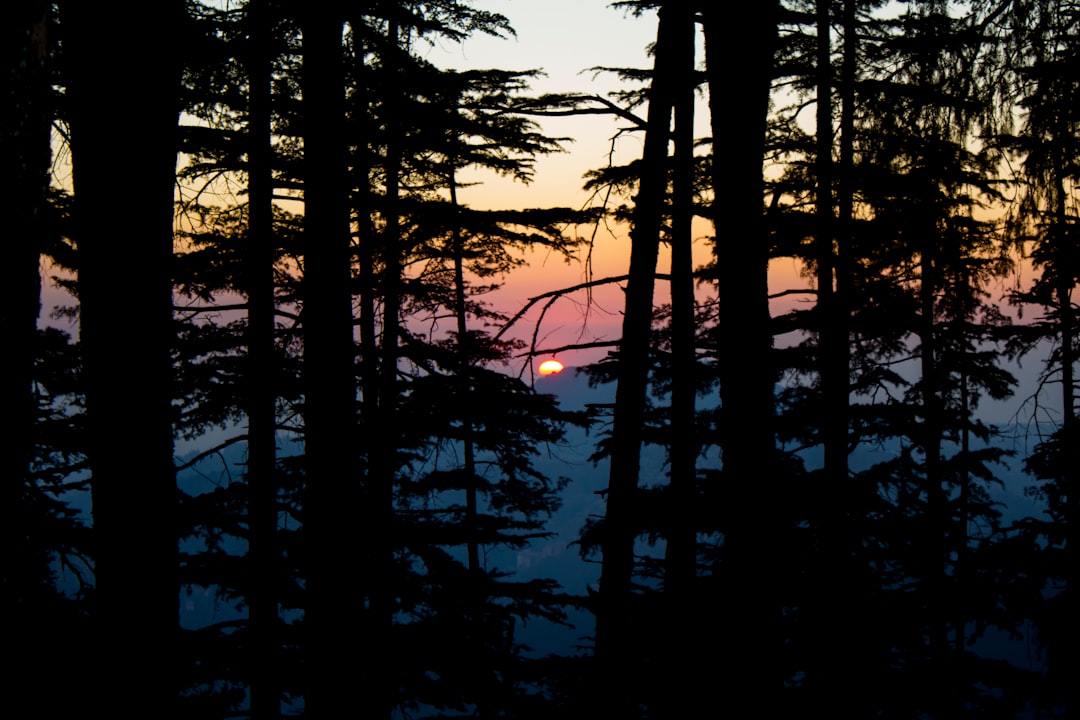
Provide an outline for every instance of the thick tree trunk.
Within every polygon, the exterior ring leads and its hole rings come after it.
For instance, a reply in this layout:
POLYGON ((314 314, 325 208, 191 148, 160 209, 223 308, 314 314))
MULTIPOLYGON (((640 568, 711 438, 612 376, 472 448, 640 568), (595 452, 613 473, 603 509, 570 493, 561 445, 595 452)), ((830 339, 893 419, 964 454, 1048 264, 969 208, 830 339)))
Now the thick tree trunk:
POLYGON ((763 163, 766 126, 779 8, 777 0, 729 6, 711 5, 704 9, 705 46, 714 152, 714 216, 720 308, 721 445, 723 462, 723 492, 728 509, 721 574, 727 591, 711 632, 725 640, 717 675, 723 685, 717 694, 735 707, 753 707, 767 717, 783 686, 776 659, 780 651, 779 548, 781 529, 776 501, 777 483, 783 481, 776 463, 774 420, 774 381, 767 278, 769 251, 763 212, 763 163), (731 29, 736 27, 743 42, 731 43, 731 29))
POLYGON ((94 666, 98 676, 98 714, 113 717, 171 717, 175 709, 178 618, 176 492, 171 415, 172 295, 169 269, 173 238, 173 205, 177 143, 179 65, 184 9, 182 1, 159 2, 149 15, 143 3, 124 1, 103 6, 74 2, 64 5, 72 135, 81 340, 87 408, 88 456, 92 473, 93 528, 95 539, 95 600, 100 634, 94 666), (115 213, 119 197, 125 205, 122 215, 115 213))
POLYGON ((0 407, 5 408, 7 422, 0 440, 0 616, 17 620, 0 633, 0 655, 5 661, 7 687, 17 689, 22 697, 40 698, 39 712, 63 717, 71 712, 85 682, 81 678, 82 668, 70 673, 66 667, 80 663, 58 662, 55 648, 62 643, 81 643, 57 612, 58 597, 51 566, 57 539, 48 526, 48 512, 36 501, 41 491, 35 473, 40 418, 35 382, 35 363, 40 357, 37 325, 41 302, 40 256, 49 234, 48 186, 51 157, 50 134, 52 115, 49 30, 51 17, 50 2, 29 2, 8 8, 0 25, 0 197, 5 198, 5 221, 2 229, 6 269, 5 300, 0 305, 0 335, 4 340, 5 371, 0 378, 0 407), (54 693, 57 683, 70 690, 66 693, 54 693))
POLYGON ((360 480, 355 454, 356 400, 350 278, 351 266, 344 130, 343 19, 323 7, 309 9, 303 20, 303 93, 305 125, 305 206, 303 302, 306 484, 303 508, 307 601, 304 623, 308 638, 306 712, 312 718, 336 717, 366 700, 356 687, 362 670, 360 629, 362 568, 342 569, 341 557, 354 557, 359 550, 355 532, 360 480))
POLYGON ((33 607, 42 591, 51 591, 48 575, 49 560, 40 530, 33 527, 31 513, 25 505, 31 478, 37 406, 33 384, 41 287, 39 261, 47 228, 51 117, 50 82, 46 69, 46 33, 49 3, 34 2, 20 8, 0 26, 0 74, 0 185, 7 209, 3 244, 9 270, 6 300, 0 304, 0 336, 5 339, 6 370, 0 380, 0 407, 6 407, 10 423, 0 439, 0 596, 0 609, 6 617, 24 616, 25 608, 33 607))

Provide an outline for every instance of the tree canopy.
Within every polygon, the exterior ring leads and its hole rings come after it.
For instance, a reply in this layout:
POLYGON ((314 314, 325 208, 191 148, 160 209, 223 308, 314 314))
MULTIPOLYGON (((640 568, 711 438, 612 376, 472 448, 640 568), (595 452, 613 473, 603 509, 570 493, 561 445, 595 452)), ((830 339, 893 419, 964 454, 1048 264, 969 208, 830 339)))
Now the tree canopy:
POLYGON ((1061 0, 784 0, 728 4, 661 1, 614 3, 610 23, 655 23, 639 66, 590 68, 614 79, 612 92, 535 92, 543 67, 443 67, 431 47, 515 35, 510 20, 483 2, 373 0, 341 8, 271 0, 98 5, 24 2, 4 26, 0 160, 9 201, 7 302, 0 307, 10 360, 1 398, 13 419, 3 437, 0 600, 15 631, 5 634, 10 680, 45 715, 92 711, 107 717, 672 718, 702 713, 902 718, 1075 717, 1078 479, 1077 183, 1080 179, 1078 8, 1061 0), (474 207, 466 199, 478 181, 530 184, 576 140, 558 117, 607 117, 610 162, 585 173, 577 207, 474 207), (543 340, 562 303, 596 312, 593 292, 619 287, 618 334, 556 348, 582 379, 536 382, 528 368, 552 352, 543 340), (541 290, 517 307, 501 301, 539 255, 582 266, 581 282, 541 290), (610 231, 626 249, 616 275, 594 275, 597 236, 610 231), (612 148, 630 137, 640 151, 627 163, 612 148), (67 293, 66 307, 46 307, 56 287, 67 293), (584 445, 587 462, 554 461, 584 445))

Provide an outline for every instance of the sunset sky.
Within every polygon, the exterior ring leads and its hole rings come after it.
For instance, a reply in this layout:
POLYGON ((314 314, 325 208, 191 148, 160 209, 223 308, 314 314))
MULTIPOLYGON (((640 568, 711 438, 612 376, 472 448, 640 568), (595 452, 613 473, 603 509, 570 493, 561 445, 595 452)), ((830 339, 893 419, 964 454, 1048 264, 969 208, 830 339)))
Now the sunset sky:
MULTIPOLYGON (((601 0, 484 0, 473 5, 508 16, 518 36, 504 40, 476 34, 462 45, 440 44, 426 53, 429 60, 443 67, 469 68, 542 69, 547 75, 533 83, 534 93, 570 92, 605 95, 621 86, 615 75, 590 71, 594 66, 647 68, 652 65, 646 49, 655 38, 656 22, 655 12, 637 19, 601 0)), ((629 124, 609 116, 594 115, 540 120, 549 135, 573 138, 565 153, 539 159, 534 181, 527 186, 484 175, 475 176, 481 183, 461 193, 462 201, 475 208, 585 207, 599 202, 582 188, 586 171, 606 166, 613 151, 612 161, 619 164, 641 157, 642 133, 618 133, 629 124)), ((589 306, 583 293, 558 301, 548 312, 538 334, 543 348, 618 338, 621 324, 622 293, 616 286, 596 289, 589 306)), ((586 281, 585 265, 540 252, 529 257, 529 267, 510 275, 503 289, 490 296, 490 304, 511 315, 531 297, 586 281)), ((623 226, 568 228, 568 232, 593 239, 593 278, 626 274, 630 246, 623 226)), ((711 250, 703 238, 713 232, 710 224, 700 221, 695 228, 697 266, 707 262, 711 250)), ((570 366, 598 360, 604 350, 570 352, 561 357, 570 366)), ((778 282, 806 284, 797 277, 797 267, 776 267, 778 282)), ((531 337, 539 312, 537 308, 521 321, 518 336, 531 337)), ((707 107, 703 96, 697 116, 698 137, 708 135, 707 107)), ((657 283, 657 302, 662 302, 668 291, 665 282, 657 283)), ((668 253, 662 252, 658 271, 668 272, 668 253)))
MULTIPOLYGON (((655 36, 655 14, 637 20, 609 6, 604 0, 535 2, 524 0, 485 0, 475 6, 507 15, 518 35, 505 40, 476 34, 462 45, 442 45, 432 49, 428 59, 439 65, 464 69, 495 67, 514 70, 540 69, 547 75, 532 83, 535 94, 569 92, 605 95, 620 86, 613 74, 588 71, 593 67, 647 67, 651 62, 645 50, 655 36)), ((582 187, 586 171, 605 166, 613 149, 615 162, 622 163, 641 156, 641 133, 624 134, 613 143, 612 139, 627 123, 606 115, 540 119, 540 123, 549 135, 574 138, 563 153, 538 159, 534 181, 527 186, 481 175, 476 178, 483 182, 461 193, 462 201, 475 208, 584 207, 598 203, 582 187)), ((538 334, 542 348, 617 338, 621 327, 621 291, 611 286, 596 290, 590 307, 583 292, 558 301, 548 312, 538 334)), ((491 296, 490 303, 511 315, 530 298, 555 289, 577 285, 588 279, 583 262, 566 263, 562 258, 540 251, 529 258, 529 267, 509 276, 504 288, 491 296)), ((567 232, 593 239, 593 278, 625 274, 630 250, 624 227, 577 227, 567 232)), ((599 359, 604 350, 564 354, 563 359, 570 366, 599 359)), ((521 321, 514 334, 530 339, 540 312, 539 307, 521 321)))
MULTIPOLYGON (((623 86, 613 74, 593 72, 594 66, 647 68, 652 65, 646 49, 655 38, 656 18, 653 11, 638 19, 602 0, 475 0, 473 6, 508 16, 517 36, 499 39, 477 33, 461 44, 443 41, 417 50, 438 67, 463 69, 496 68, 511 70, 541 70, 546 74, 533 83, 534 94, 562 92, 605 95, 623 86)), ((547 135, 573 138, 566 146, 566 152, 538 158, 533 182, 527 185, 476 172, 464 179, 478 183, 459 192, 461 201, 476 209, 558 207, 581 208, 602 203, 582 188, 586 171, 603 167, 610 161, 621 165, 641 156, 642 132, 625 133, 629 123, 604 114, 586 116, 538 119, 547 135)), ((558 300, 548 311, 537 335, 540 348, 618 339, 621 327, 622 291, 615 285, 597 288, 590 301, 583 292, 558 300)), ((570 262, 542 250, 527 257, 528 265, 506 278, 503 288, 487 297, 488 304, 511 316, 531 298, 550 291, 577 285, 589 279, 583 257, 570 262)), ((567 234, 592 240, 592 279, 626 274, 629 257, 629 243, 624 226, 608 225, 568 227, 567 234)), ((71 298, 46 281, 42 322, 66 325, 68 320, 53 321, 47 318, 55 304, 71 304, 71 298)), ((695 229, 697 266, 706 262, 712 253, 705 237, 712 234, 711 224, 699 221, 695 229)), ((513 336, 531 340, 540 311, 539 305, 514 327, 513 336)), ((560 354, 566 365, 575 366, 600 359, 605 349, 560 354)), ((806 283, 797 277, 797 269, 789 262, 778 270, 777 282, 785 288, 806 283)), ((708 111, 702 96, 697 119, 699 137, 708 135, 708 111)), ((668 290, 665 282, 657 282, 657 302, 663 302, 668 290)), ((662 249, 658 272, 668 272, 668 254, 662 249)), ((60 156, 62 175, 67 153, 60 156)))

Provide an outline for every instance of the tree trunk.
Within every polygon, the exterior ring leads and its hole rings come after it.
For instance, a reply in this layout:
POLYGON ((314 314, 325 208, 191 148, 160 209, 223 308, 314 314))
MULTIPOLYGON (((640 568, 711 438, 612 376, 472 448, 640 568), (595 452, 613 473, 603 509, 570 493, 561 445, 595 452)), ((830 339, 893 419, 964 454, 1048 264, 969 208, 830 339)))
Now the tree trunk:
POLYGON ((596 626, 596 653, 600 666, 602 691, 614 715, 623 716, 632 704, 633 681, 629 681, 635 637, 640 635, 632 607, 632 583, 640 459, 650 359, 654 283, 667 185, 667 160, 674 96, 671 80, 677 77, 672 55, 681 36, 680 27, 689 15, 684 3, 666 3, 660 8, 653 80, 649 93, 649 106, 638 193, 636 198, 631 233, 631 253, 624 318, 618 354, 618 375, 611 442, 610 472, 602 542, 602 570, 596 626))
POLYGON ((721 446, 723 462, 723 491, 729 518, 725 530, 722 581, 727 589, 725 604, 716 610, 711 634, 725 639, 717 675, 723 685, 717 694, 734 708, 752 706, 767 717, 783 686, 776 659, 780 651, 779 549, 782 513, 775 500, 780 476, 777 468, 774 423, 774 381, 767 278, 769 247, 763 215, 763 162, 767 119, 780 2, 773 0, 732 6, 708 5, 704 11, 705 48, 714 151, 713 180, 720 315, 721 446), (731 43, 731 28, 737 28, 743 42, 731 43))
MULTIPOLYGON (((853 494, 848 468, 849 380, 849 334, 848 309, 844 301, 841 250, 848 244, 838 236, 849 231, 852 216, 851 177, 853 114, 853 88, 844 87, 840 173, 843 179, 838 184, 833 154, 833 75, 830 0, 818 0, 816 9, 817 41, 816 53, 817 75, 816 199, 817 229, 816 233, 818 360, 821 434, 824 462, 819 485, 821 496, 816 519, 818 547, 816 590, 809 619, 815 650, 815 702, 820 703, 819 712, 842 718, 862 717, 860 706, 861 687, 850 682, 860 663, 856 648, 857 588, 852 563, 854 540, 851 526, 853 494), (838 186, 837 201, 834 205, 833 186, 838 186), (835 206, 840 204, 838 221, 835 206)), ((844 85, 854 82, 854 16, 849 26, 845 21, 845 45, 842 71, 844 85)), ((854 2, 847 2, 844 10, 854 12, 854 2)))
POLYGON ((5 245, 9 268, 7 301, 0 305, 0 337, 5 338, 6 369, 0 382, 0 407, 7 408, 10 422, 0 441, 0 534, 0 609, 7 618, 26 612, 16 608, 34 605, 38 593, 50 589, 47 552, 39 530, 33 527, 30 511, 26 507, 27 488, 33 483, 31 476, 38 408, 34 390, 34 367, 37 354, 37 323, 40 312, 41 280, 39 262, 47 230, 51 113, 44 33, 48 23, 48 3, 33 2, 20 9, 0 27, 2 33, 0 77, 0 181, 8 209, 5 225, 5 245))
POLYGON ((249 546, 249 576, 247 590, 249 619, 250 681, 252 717, 258 720, 280 717, 281 679, 278 675, 279 657, 277 577, 279 552, 277 545, 276 409, 277 366, 275 343, 274 259, 271 112, 271 18, 268 0, 250 0, 248 7, 248 71, 249 91, 248 184, 249 198, 245 269, 248 306, 247 342, 246 411, 248 422, 247 462, 249 546))
MULTIPOLYGON (((833 159, 833 118, 831 42, 829 0, 818 0, 817 16, 818 103, 817 108, 817 217, 818 309, 820 380, 823 406, 822 419, 823 425, 822 438, 826 483, 839 492, 846 490, 848 470, 848 333, 847 310, 841 303, 839 289, 833 284, 838 261, 835 247, 837 224, 834 212, 833 188, 835 183, 835 165, 833 159)), ((844 219, 850 223, 850 207, 844 219)))
MULTIPOLYGON (((1075 362, 1076 329, 1072 295, 1074 287, 1075 269, 1068 259, 1075 251, 1070 246, 1075 243, 1066 206, 1070 198, 1065 186, 1065 172, 1066 160, 1062 149, 1054 148, 1053 155, 1052 180, 1054 184, 1052 192, 1053 203, 1051 232, 1056 279, 1053 295, 1059 330, 1062 395, 1061 460, 1062 483, 1065 496, 1065 576, 1068 604, 1064 617, 1074 617, 1073 608, 1080 610, 1080 471, 1076 448, 1080 438, 1076 413, 1075 362)), ((1066 621, 1066 636, 1061 643, 1063 664, 1057 673, 1065 691, 1066 718, 1073 720, 1080 717, 1080 699, 1074 681, 1080 668, 1080 632, 1075 623, 1066 621)), ((1067 129, 1061 126, 1055 134, 1059 143, 1067 136, 1067 129)))
POLYGON ((394 489, 399 459, 400 433, 398 426, 398 380, 400 320, 402 298, 403 246, 400 195, 402 167, 403 120, 399 118, 401 103, 399 95, 406 88, 401 79, 402 31, 397 3, 380 3, 387 25, 383 61, 386 86, 383 123, 386 128, 385 171, 385 193, 381 210, 383 222, 378 250, 382 260, 382 276, 377 283, 382 292, 382 334, 377 353, 378 366, 373 385, 375 393, 375 417, 367 419, 374 425, 369 440, 370 453, 365 491, 365 541, 368 566, 368 607, 365 627, 369 648, 366 654, 365 681, 370 691, 369 710, 373 717, 390 717, 397 689, 392 654, 394 553, 397 543, 394 504, 394 489))
POLYGON ((7 270, 5 302, 0 303, 0 337, 4 338, 5 371, 0 379, 0 406, 6 409, 8 421, 0 440, 0 616, 19 619, 2 634, 0 656, 6 660, 8 688, 17 688, 21 696, 40 698, 39 712, 64 717, 77 705, 71 699, 86 685, 79 671, 66 672, 67 667, 78 663, 58 663, 55 649, 59 643, 80 643, 82 638, 72 636, 70 626, 58 618, 55 581, 51 566, 57 538, 48 526, 49 511, 33 500, 41 493, 35 470, 40 419, 35 383, 35 364, 40 356, 38 326, 41 302, 40 257, 49 236, 49 173, 51 160, 50 133, 53 114, 49 53, 50 2, 29 2, 7 9, 0 31, 0 195, 5 198, 4 246, 7 270), (56 694, 52 689, 60 683, 70 692, 56 694))
POLYGON ((355 454, 356 404, 350 275, 351 264, 344 133, 343 19, 321 7, 305 12, 303 30, 303 93, 305 128, 305 205, 303 301, 304 353, 303 365, 306 472, 303 520, 307 559, 305 628, 308 637, 306 711, 309 718, 333 718, 365 700, 356 685, 361 672, 360 631, 361 595, 358 588, 365 568, 343 569, 340 558, 354 556, 359 548, 353 533, 360 481, 355 454))
POLYGON ((685 642, 691 637, 698 608, 694 603, 697 562, 697 459, 699 448, 696 427, 696 366, 695 298, 693 271, 694 169, 695 42, 696 25, 691 18, 682 17, 674 64, 677 73, 674 104, 675 117, 671 223, 671 335, 670 466, 668 496, 665 508, 666 540, 664 577, 665 609, 668 623, 665 665, 669 670, 665 695, 671 701, 671 717, 688 716, 698 704, 697 692, 702 678, 693 677, 693 670, 699 663, 685 642))
POLYGON ((175 713, 178 610, 176 487, 173 454, 170 350, 173 342, 170 267, 179 98, 179 56, 185 15, 182 1, 161 2, 148 14, 143 3, 124 1, 103 6, 75 2, 64 5, 69 77, 81 341, 87 409, 87 447, 92 476, 93 528, 95 539, 95 601, 100 633, 94 665, 98 676, 98 714, 113 717, 170 717, 175 713), (122 216, 116 214, 118 197, 125 203, 122 216))
POLYGON ((942 470, 943 403, 941 397, 945 379, 940 366, 935 315, 937 291, 940 283, 940 275, 931 243, 937 238, 929 222, 924 236, 926 242, 921 252, 920 303, 921 307, 918 332, 920 341, 921 398, 919 439, 924 455, 924 478, 927 501, 927 532, 920 540, 924 553, 922 568, 927 589, 924 596, 930 656, 936 684, 931 691, 932 718, 951 717, 944 709, 952 708, 955 691, 949 660, 946 563, 948 555, 948 539, 950 520, 948 492, 942 470))
MULTIPOLYGON (((449 197, 454 219, 450 230, 454 273, 455 309, 460 395, 462 402, 463 468, 466 500, 465 517, 467 541, 467 566, 473 584, 479 581, 480 568, 477 518, 478 514, 478 497, 473 424, 466 399, 470 392, 472 360, 472 351, 468 329, 464 269, 464 240, 457 220, 459 208, 457 192, 456 171, 450 158, 451 168, 448 180, 449 197)), ((479 610, 479 598, 472 598, 478 603, 474 610, 479 610)))

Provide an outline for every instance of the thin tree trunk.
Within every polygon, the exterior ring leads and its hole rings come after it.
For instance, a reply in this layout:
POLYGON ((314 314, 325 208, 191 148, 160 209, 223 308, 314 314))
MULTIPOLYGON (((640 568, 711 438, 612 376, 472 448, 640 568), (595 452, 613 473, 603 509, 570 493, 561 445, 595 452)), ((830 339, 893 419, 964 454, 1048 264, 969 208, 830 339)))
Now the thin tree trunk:
POLYGON ((696 382, 695 304, 692 254, 693 248, 694 139, 693 134, 695 91, 693 34, 697 27, 690 21, 676 46, 681 55, 674 61, 679 82, 677 98, 675 102, 675 164, 673 176, 673 201, 671 227, 671 267, 672 383, 670 417, 671 447, 670 493, 665 570, 665 592, 684 597, 693 582, 696 562, 696 529, 692 521, 696 478, 696 463, 699 446, 696 436, 695 408, 696 382))
POLYGON ((695 300, 693 270, 694 170, 695 41, 696 23, 683 16, 676 56, 673 60, 677 75, 674 141, 674 167, 672 183, 671 256, 671 345, 670 465, 668 497, 665 509, 666 533, 664 584, 666 614, 669 623, 666 665, 669 672, 665 695, 671 700, 671 717, 685 716, 694 709, 702 678, 692 676, 699 663, 687 642, 699 609, 693 602, 697 560, 697 456, 700 448, 696 430, 696 365, 695 300))
POLYGON ((248 436, 246 472, 249 496, 249 581, 248 590, 251 705, 253 718, 259 720, 279 718, 282 694, 279 663, 277 576, 278 570, 276 448, 276 379, 274 275, 274 249, 272 196, 271 93, 270 7, 267 0, 250 0, 248 7, 248 53, 249 111, 248 159, 249 198, 245 269, 248 304, 246 398, 248 436))
MULTIPOLYGON (((400 243, 397 217, 398 169, 388 170, 386 201, 381 210, 386 222, 381 239, 374 222, 377 200, 372 188, 373 150, 367 143, 377 121, 372 119, 370 82, 360 81, 352 93, 352 126, 359 129, 353 143, 357 148, 353 174, 355 191, 354 208, 358 237, 358 274, 362 436, 357 440, 368 462, 361 513, 364 555, 368 571, 362 579, 362 594, 369 604, 364 616, 364 674, 360 681, 360 692, 366 693, 365 706, 374 717, 387 717, 394 698, 392 664, 388 651, 392 626, 391 592, 393 552, 393 487, 398 439, 392 423, 396 420, 396 377, 391 373, 391 386, 388 390, 382 363, 391 362, 396 369, 396 349, 398 305, 398 281, 386 282, 391 273, 401 273, 396 254, 400 243), (394 349, 387 355, 386 338, 394 337, 394 349), (382 284, 377 278, 378 262, 382 261, 382 284), (379 339, 380 318, 385 324, 381 345, 379 339), (384 301, 381 314, 377 301, 381 289, 384 301), (389 316, 395 319, 388 334, 385 325, 389 316), (388 310, 385 303, 395 306, 388 310)), ((363 44, 363 17, 358 13, 353 17, 354 69, 358 78, 372 70, 366 65, 369 48, 363 44)), ((398 31, 393 20, 386 36, 391 52, 396 52, 398 31)), ((388 169, 400 161, 386 161, 388 169)))
POLYGON ((490 672, 490 663, 486 659, 485 637, 491 633, 487 626, 485 577, 480 562, 480 549, 478 515, 479 494, 473 422, 470 407, 472 377, 473 349, 468 327, 464 258, 465 246, 458 218, 460 208, 457 193, 456 171, 450 158, 451 167, 449 179, 449 196, 454 219, 451 229, 451 240, 453 261, 458 362, 458 377, 462 430, 463 472, 465 496, 465 521, 468 579, 466 605, 471 627, 470 647, 466 648, 465 658, 470 662, 478 694, 476 718, 490 718, 495 710, 492 701, 499 690, 490 672))
POLYGON ((448 183, 451 208, 455 218, 451 231, 451 239, 454 273, 455 311, 462 405, 463 469, 466 484, 465 488, 466 502, 465 518, 467 539, 467 562, 469 572, 475 583, 480 572, 479 548, 477 523, 478 503, 476 481, 475 445, 473 438, 473 426, 468 407, 468 402, 472 357, 472 350, 468 331, 464 269, 464 242, 456 218, 459 209, 455 169, 451 169, 448 183))
POLYGON ((87 410, 87 445, 90 464, 95 545, 95 602, 100 633, 93 667, 98 674, 97 714, 116 718, 171 717, 175 714, 178 616, 178 553, 171 397, 172 296, 169 270, 173 239, 173 210, 179 98, 179 56, 184 23, 183 2, 160 2, 149 15, 144 4, 126 0, 104 6, 73 2, 64 6, 69 78, 80 315, 80 331, 87 410), (117 192, 125 199, 123 222, 116 222, 117 192))
POLYGON ((359 312, 361 412, 361 421, 364 429, 359 440, 365 457, 370 457, 379 441, 380 424, 378 420, 379 404, 379 361, 377 295, 375 265, 379 254, 376 250, 377 234, 374 223, 375 199, 372 189, 372 163, 371 150, 365 145, 372 130, 370 88, 364 78, 368 71, 366 61, 369 50, 363 43, 362 33, 357 31, 365 22, 358 12, 351 22, 354 29, 352 35, 354 72, 361 81, 357 83, 352 99, 352 127, 357 129, 357 137, 351 141, 357 148, 353 170, 354 199, 352 212, 356 220, 358 247, 357 289, 359 312))
POLYGON ((830 411, 843 413, 845 447, 843 457, 835 453, 833 465, 836 474, 827 476, 839 482, 839 490, 833 497, 843 518, 839 543, 846 566, 842 571, 845 581, 841 586, 846 601, 838 604, 844 616, 843 626, 846 630, 845 655, 841 670, 847 676, 845 687, 836 687, 837 693, 846 693, 848 707, 854 717, 865 717, 870 706, 877 700, 872 664, 865 662, 872 654, 872 640, 867 631, 876 624, 866 617, 865 588, 872 582, 857 557, 862 538, 861 520, 865 515, 865 490, 851 475, 847 456, 854 441, 850 438, 851 336, 855 274, 855 191, 857 183, 855 159, 858 59, 860 50, 856 0, 844 0, 842 22, 844 39, 839 90, 840 112, 840 136, 839 159, 836 176, 837 206, 834 312, 831 319, 838 342, 832 347, 830 356, 838 372, 842 367, 841 385, 834 385, 834 397, 844 400, 830 411))
MULTIPOLYGON (((1074 272, 1069 260, 1071 237, 1067 206, 1068 195, 1065 186, 1065 159, 1061 150, 1055 148, 1053 166, 1053 218, 1052 222, 1054 267, 1057 274, 1054 294, 1060 337, 1060 353, 1062 390, 1061 467, 1063 487, 1066 499, 1065 520, 1065 580, 1069 601, 1065 617, 1075 617, 1073 610, 1080 610, 1080 476, 1077 445, 1080 440, 1076 411, 1075 364, 1077 359, 1075 351, 1076 331, 1072 297, 1074 272)), ((1074 681, 1080 669, 1080 632, 1074 623, 1067 622, 1066 636, 1061 639, 1063 666, 1057 673, 1065 690, 1066 719, 1073 720, 1080 717, 1080 702, 1074 681)), ((1067 136, 1065 128, 1058 128, 1055 134, 1059 142, 1067 136)))
POLYGON ((398 539, 395 534, 394 491, 400 442, 398 411, 398 381, 400 318, 402 299, 403 248, 400 196, 402 165, 402 124, 399 120, 401 101, 399 95, 404 89, 401 79, 402 29, 397 4, 388 2, 382 5, 387 24, 383 64, 387 90, 382 121, 387 129, 385 157, 385 193, 382 206, 383 224, 379 248, 382 260, 382 277, 379 286, 382 292, 382 333, 378 353, 375 432, 371 433, 369 462, 365 492, 365 542, 369 568, 366 631, 369 649, 365 653, 365 678, 370 691, 369 710, 373 717, 390 717, 394 699, 392 650, 393 606, 393 555, 398 539))
POLYGON ((632 609, 632 583, 639 474, 651 343, 654 283, 667 184, 667 163, 674 95, 671 82, 677 71, 673 64, 673 52, 679 37, 680 13, 688 12, 683 3, 666 3, 660 8, 653 80, 649 93, 649 107, 638 194, 636 198, 631 233, 631 255, 621 342, 611 442, 610 471, 602 542, 602 570, 596 628, 596 653, 602 675, 600 686, 613 713, 618 716, 629 711, 633 686, 627 673, 632 667, 633 638, 641 633, 632 609))
MULTIPOLYGON (((969 524, 971 493, 971 480, 966 461, 971 452, 971 395, 966 365, 967 359, 961 359, 962 366, 960 377, 961 458, 965 459, 957 478, 958 487, 956 533, 953 544, 956 549, 956 558, 952 574, 953 588, 963 588, 971 582, 968 577, 968 564, 970 560, 969 534, 969 524)), ((966 634, 968 615, 961 604, 957 604, 953 622, 954 628, 953 652, 959 658, 966 650, 967 639, 966 634)), ((963 322, 962 315, 958 312, 957 317, 963 322)))
MULTIPOLYGON (((817 142, 817 212, 818 314, 821 394, 823 399, 822 430, 826 484, 840 492, 846 491, 848 468, 848 328, 846 308, 841 304, 838 289, 834 284, 834 276, 838 263, 835 245, 838 224, 835 216, 833 190, 836 180, 835 164, 833 160, 833 86, 830 1, 819 0, 817 11, 817 61, 818 65, 817 142)), ((847 206, 845 221, 850 222, 850 196, 844 200, 847 206)))
POLYGON ((929 635, 931 661, 936 681, 931 693, 932 716, 936 718, 948 717, 947 708, 951 708, 954 688, 949 670, 948 615, 946 611, 947 583, 946 567, 948 555, 950 527, 947 490, 942 469, 943 408, 941 398, 943 383, 937 347, 936 299, 940 278, 931 244, 935 237, 931 225, 925 232, 926 243, 921 252, 920 304, 921 316, 919 323, 921 384, 920 441, 924 454, 924 479, 927 502, 928 531, 921 541, 925 551, 923 568, 927 590, 925 594, 927 631, 929 635))
MULTIPOLYGON (((849 345, 847 308, 843 302, 839 252, 845 244, 837 236, 851 228, 850 157, 853 123, 843 128, 840 173, 848 176, 839 184, 833 156, 833 72, 830 0, 818 0, 816 10, 817 40, 816 54, 817 68, 816 206, 817 313, 821 440, 824 460, 822 488, 816 531, 819 542, 818 578, 814 584, 816 596, 810 620, 814 640, 818 686, 815 698, 821 712, 839 718, 863 717, 860 706, 861 687, 853 686, 852 678, 861 662, 856 646, 857 591, 851 559, 854 542, 851 526, 852 489, 848 469, 849 379, 849 345), (833 188, 844 183, 843 192, 837 192, 840 218, 836 217, 833 188)), ((844 83, 854 82, 847 74, 854 71, 853 35, 846 36, 843 63, 844 83)), ((845 88, 842 125, 853 120, 853 98, 850 89, 845 88)), ((854 33, 854 17, 844 32, 854 33)), ((845 12, 853 10, 853 2, 845 4, 845 12)))

